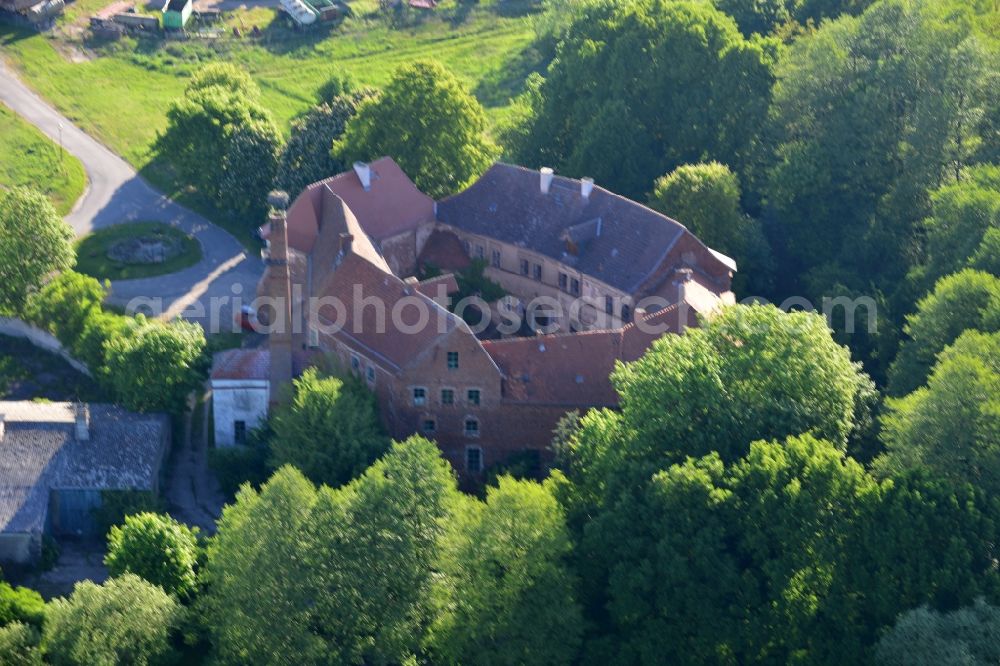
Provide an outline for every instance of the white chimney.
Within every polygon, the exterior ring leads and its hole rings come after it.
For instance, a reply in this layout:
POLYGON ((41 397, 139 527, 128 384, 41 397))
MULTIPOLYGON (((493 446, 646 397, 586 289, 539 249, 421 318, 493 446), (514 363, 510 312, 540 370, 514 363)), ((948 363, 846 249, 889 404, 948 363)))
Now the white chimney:
POLYGON ((553 178, 554 173, 552 168, 548 167, 542 167, 540 170, 540 189, 543 194, 548 194, 553 178))
POLYGON ((78 442, 86 442, 90 440, 89 425, 90 416, 88 405, 79 402, 75 407, 75 437, 78 442))
POLYGON ((370 166, 366 163, 358 161, 354 163, 353 167, 363 188, 366 192, 371 190, 371 173, 370 166))
POLYGON ((593 189, 594 185, 594 179, 589 177, 583 177, 580 182, 580 186, 581 194, 584 199, 588 199, 593 189))

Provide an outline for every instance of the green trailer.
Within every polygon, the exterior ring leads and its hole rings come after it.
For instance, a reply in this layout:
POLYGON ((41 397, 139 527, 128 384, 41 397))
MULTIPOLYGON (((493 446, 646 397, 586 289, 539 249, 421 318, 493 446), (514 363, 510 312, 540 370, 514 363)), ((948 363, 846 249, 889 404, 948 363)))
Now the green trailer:
POLYGON ((193 11, 193 0, 168 0, 163 8, 163 29, 182 30, 190 18, 193 11))

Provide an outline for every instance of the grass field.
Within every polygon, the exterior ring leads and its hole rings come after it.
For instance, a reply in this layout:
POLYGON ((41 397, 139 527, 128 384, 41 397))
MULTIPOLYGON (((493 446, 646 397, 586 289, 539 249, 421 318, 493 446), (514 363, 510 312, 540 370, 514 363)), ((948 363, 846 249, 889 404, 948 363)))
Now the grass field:
MULTIPOLYGON (((254 25, 262 30, 259 38, 234 38, 230 30, 217 40, 168 41, 157 38, 126 39, 106 46, 85 43, 65 29, 50 35, 39 35, 0 25, 0 50, 29 83, 68 117, 141 169, 151 161, 150 145, 165 124, 165 112, 171 100, 180 95, 191 72, 204 63, 219 59, 236 63, 247 70, 261 86, 264 103, 283 127, 314 103, 315 89, 334 73, 347 74, 362 84, 382 86, 398 65, 422 58, 434 58, 448 66, 483 100, 492 119, 503 118, 509 98, 516 93, 534 62, 529 49, 534 34, 530 16, 509 16, 520 0, 483 1, 478 5, 457 5, 453 0, 443 3, 433 15, 407 19, 403 25, 393 25, 389 19, 374 12, 375 0, 354 1, 354 15, 339 25, 301 33, 290 29, 275 10, 259 8, 230 12, 226 27, 235 26, 248 33, 254 25)), ((77 0, 86 3, 86 13, 71 4, 68 21, 78 20, 104 3, 93 0, 77 0)))
POLYGON ((21 119, 5 105, 0 104, 0 188, 22 185, 30 185, 46 193, 61 216, 68 213, 85 188, 86 178, 84 169, 77 159, 67 154, 60 155, 59 147, 33 126, 21 119))
POLYGON ((158 222, 138 222, 113 226, 99 230, 81 239, 77 245, 77 271, 101 280, 107 279, 114 280, 144 278, 171 273, 196 264, 202 257, 201 246, 197 240, 174 228, 158 222), (108 257, 108 250, 114 244, 120 241, 136 237, 154 238, 165 237, 180 243, 181 249, 180 253, 174 257, 161 263, 147 264, 131 264, 117 261, 108 257))

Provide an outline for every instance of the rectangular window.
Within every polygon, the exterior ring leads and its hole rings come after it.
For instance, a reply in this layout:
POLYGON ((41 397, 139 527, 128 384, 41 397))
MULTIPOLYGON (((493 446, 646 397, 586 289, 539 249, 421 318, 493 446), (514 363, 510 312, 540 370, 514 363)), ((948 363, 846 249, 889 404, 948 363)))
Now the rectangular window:
POLYGON ((441 389, 441 405, 450 405, 454 404, 454 389, 441 389))
POLYGON ((426 388, 422 387, 413 387, 413 406, 422 406, 426 404, 426 388))
POLYGON ((614 311, 614 300, 612 296, 605 296, 605 310, 607 314, 612 315, 614 311))
POLYGON ((565 290, 567 289, 568 281, 568 275, 560 271, 558 278, 558 285, 560 289, 565 290))
POLYGON ((459 356, 458 352, 450 351, 447 354, 447 368, 450 370, 455 370, 459 368, 459 356))
POLYGON ((422 427, 423 432, 428 433, 434 433, 436 430, 436 421, 433 419, 424 419, 422 427))
POLYGON ((313 328, 309 328, 309 341, 308 343, 311 348, 315 348, 319 347, 319 331, 313 328))
POLYGON ((483 259, 485 255, 485 251, 482 245, 477 244, 475 248, 476 258, 483 259))
POLYGON ((466 448, 466 470, 471 473, 477 473, 481 472, 483 467, 482 452, 481 448, 477 446, 471 446, 466 448))
POLYGON ((467 392, 467 397, 468 403, 472 405, 479 406, 480 404, 480 389, 469 389, 467 392))
POLYGON ((631 309, 629 305, 623 303, 622 308, 622 320, 625 322, 629 322, 631 317, 631 309))
POLYGON ((368 382, 374 384, 376 378, 376 374, 374 366, 368 366, 367 370, 366 375, 368 382))
POLYGON ((234 421, 234 442, 237 444, 244 444, 246 441, 246 422, 241 420, 234 421))
POLYGON ((570 283, 570 292, 574 295, 580 295, 580 289, 581 285, 579 280, 574 278, 570 283))
POLYGON ((353 372, 358 373, 360 370, 361 365, 359 356, 353 355, 351 357, 351 367, 353 372))
POLYGON ((501 254, 500 250, 493 249, 491 255, 492 265, 497 268, 501 268, 501 254))
POLYGON ((542 266, 536 263, 533 268, 533 276, 535 280, 540 281, 542 280, 542 266))
POLYGON ((529 262, 525 259, 520 259, 520 271, 523 276, 528 276, 530 268, 529 267, 529 262))
POLYGON ((474 418, 468 418, 465 421, 464 435, 468 437, 478 437, 480 433, 479 421, 474 418))

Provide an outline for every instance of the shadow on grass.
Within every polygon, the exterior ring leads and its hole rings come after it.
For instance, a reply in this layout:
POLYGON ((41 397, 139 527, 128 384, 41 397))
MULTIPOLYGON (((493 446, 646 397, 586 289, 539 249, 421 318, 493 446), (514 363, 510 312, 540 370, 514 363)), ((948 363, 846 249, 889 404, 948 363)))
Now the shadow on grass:
POLYGON ((549 59, 533 45, 530 45, 495 69, 485 74, 473 90, 475 97, 486 107, 497 107, 506 105, 513 98, 524 92, 527 77, 534 72, 544 73, 549 63, 549 59))

